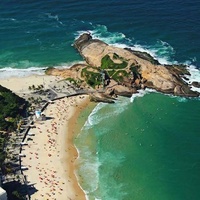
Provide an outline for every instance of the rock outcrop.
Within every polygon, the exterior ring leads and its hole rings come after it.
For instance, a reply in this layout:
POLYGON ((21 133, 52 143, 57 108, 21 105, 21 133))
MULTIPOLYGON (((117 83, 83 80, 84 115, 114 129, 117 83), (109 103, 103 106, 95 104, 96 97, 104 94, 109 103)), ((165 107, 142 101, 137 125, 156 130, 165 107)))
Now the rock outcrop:
MULTIPOLYGON (((162 65, 150 55, 144 52, 134 51, 130 49, 125 49, 116 47, 109 45, 104 42, 97 39, 93 39, 91 35, 87 33, 82 35, 75 41, 74 46, 85 60, 85 63, 73 65, 70 69, 60 70, 62 69, 50 69, 46 72, 53 75, 58 75, 71 81, 77 88, 86 90, 91 94, 91 98, 95 101, 111 102, 115 101, 110 97, 115 97, 119 95, 129 97, 139 89, 151 88, 161 92, 180 96, 191 97, 199 96, 199 93, 192 91, 190 87, 184 79, 184 75, 190 75, 185 65, 162 65)), ((192 83, 193 87, 199 87, 199 83, 192 83)))
MULTIPOLYGON (((109 54, 110 58, 116 63, 123 59, 113 59, 114 55, 118 55, 118 58, 123 58, 127 63, 126 69, 130 74, 129 70, 131 66, 136 66, 139 78, 132 77, 129 81, 134 89, 135 85, 137 89, 144 87, 152 88, 158 91, 165 93, 170 93, 175 95, 184 96, 191 96, 191 97, 200 95, 198 93, 191 90, 189 85, 181 78, 181 75, 188 74, 186 67, 182 65, 178 66, 168 65, 166 66, 161 64, 148 54, 143 52, 133 51, 129 49, 124 49, 116 47, 111 46, 101 41, 96 39, 92 39, 91 35, 87 34, 83 34, 76 40, 74 45, 83 57, 88 64, 92 66, 99 67, 102 65, 102 58, 109 54), (142 83, 142 80, 146 81, 142 83)), ((124 85, 123 80, 120 85, 124 85)))

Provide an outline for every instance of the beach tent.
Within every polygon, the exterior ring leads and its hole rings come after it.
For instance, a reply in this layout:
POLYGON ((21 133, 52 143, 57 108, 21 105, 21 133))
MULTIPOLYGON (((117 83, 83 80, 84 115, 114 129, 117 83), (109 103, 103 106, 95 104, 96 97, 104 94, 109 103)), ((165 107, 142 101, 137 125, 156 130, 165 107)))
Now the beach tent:
POLYGON ((0 186, 0 200, 7 200, 7 195, 6 191, 2 188, 0 186))

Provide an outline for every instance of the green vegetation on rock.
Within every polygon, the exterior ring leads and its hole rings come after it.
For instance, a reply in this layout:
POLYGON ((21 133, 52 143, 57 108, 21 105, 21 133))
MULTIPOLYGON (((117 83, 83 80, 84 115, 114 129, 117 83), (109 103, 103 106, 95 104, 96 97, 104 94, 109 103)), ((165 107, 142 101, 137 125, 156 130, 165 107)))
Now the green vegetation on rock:
POLYGON ((117 82, 122 82, 124 77, 127 77, 128 75, 128 73, 124 70, 120 70, 116 71, 116 73, 111 77, 117 82))
POLYGON ((94 88, 102 83, 102 77, 100 72, 99 69, 94 67, 88 66, 89 67, 84 67, 86 68, 82 69, 81 74, 81 76, 85 79, 86 83, 92 87, 93 88, 94 88))
POLYGON ((96 87, 105 83, 104 81, 111 78, 118 82, 122 82, 123 81, 123 77, 128 77, 129 75, 127 71, 126 70, 127 65, 128 67, 128 63, 125 61, 126 60, 115 53, 114 52, 112 60, 111 58, 109 55, 105 55, 102 59, 101 62, 101 66, 99 67, 88 66, 82 69, 81 73, 81 77, 84 79, 87 84, 93 88, 97 88, 96 87), (115 60, 116 60, 116 62, 112 61, 115 60))
POLYGON ((124 59, 120 57, 115 53, 113 57, 115 59, 117 59, 121 61, 121 63, 117 63, 113 62, 113 61, 110 57, 109 55, 106 55, 102 58, 101 63, 101 69, 125 69, 123 68, 127 67, 127 63, 124 59))

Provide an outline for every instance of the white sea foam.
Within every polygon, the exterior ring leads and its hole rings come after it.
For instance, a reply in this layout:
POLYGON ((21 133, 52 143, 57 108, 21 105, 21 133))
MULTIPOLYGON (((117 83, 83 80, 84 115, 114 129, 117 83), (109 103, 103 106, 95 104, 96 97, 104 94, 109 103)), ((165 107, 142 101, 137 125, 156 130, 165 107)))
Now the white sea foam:
MULTIPOLYGON (((99 157, 92 153, 89 147, 85 145, 86 146, 82 146, 80 151, 79 152, 80 158, 79 156, 78 161, 80 165, 78 172, 80 173, 85 184, 82 186, 84 191, 85 191, 86 196, 89 193, 96 191, 98 189, 99 179, 99 168, 101 164, 98 159, 98 158, 99 157), (90 181, 87 180, 92 180, 92 185, 90 181)), ((82 136, 81 137, 82 139, 82 136)))
POLYGON ((84 125, 82 129, 87 129, 94 125, 99 123, 101 120, 100 118, 98 121, 98 115, 95 114, 104 107, 107 105, 103 103, 99 103, 93 110, 88 117, 88 118, 84 125))
POLYGON ((28 76, 34 74, 41 75, 45 74, 44 73, 45 68, 41 68, 33 67, 26 69, 19 69, 8 67, 6 68, 0 69, 0 78, 3 79, 13 77, 23 77, 28 76))
POLYGON ((172 46, 168 43, 164 41, 160 40, 156 41, 155 44, 151 45, 142 45, 135 43, 135 45, 133 39, 127 38, 125 34, 118 32, 109 32, 106 26, 104 25, 94 25, 91 23, 89 24, 93 27, 90 29, 86 30, 78 31, 75 36, 76 39, 82 34, 86 32, 90 33, 94 39, 98 39, 103 41, 108 44, 111 45, 122 48, 129 48, 133 50, 144 52, 148 53, 162 64, 177 64, 177 62, 171 58, 175 55, 175 51, 172 46))
POLYGON ((183 97, 176 97, 177 101, 183 103, 187 102, 189 100, 187 98, 183 97))
POLYGON ((134 98, 143 97, 145 95, 150 93, 153 92, 155 93, 157 91, 153 89, 149 89, 147 88, 144 90, 138 90, 138 93, 133 94, 131 98, 130 97, 130 102, 132 102, 136 99, 134 98))
MULTIPOLYGON (((198 82, 200 82, 200 72, 199 68, 198 70, 196 66, 189 64, 191 63, 187 61, 185 64, 189 65, 188 66, 187 68, 191 75, 185 75, 185 77, 189 80, 184 80, 189 84, 190 84, 195 81, 198 82)), ((196 91, 200 93, 200 88, 196 88, 198 87, 191 86, 191 89, 194 91, 196 91)))
MULTIPOLYGON (((88 180, 89 177, 87 175, 90 171, 88 173, 88 170, 92 169, 93 173, 91 174, 92 176, 92 180, 94 180, 95 178, 94 185, 96 182, 96 187, 94 188, 95 187, 91 188, 94 190, 98 188, 99 177, 98 170, 100 165, 98 161, 97 160, 98 159, 96 156, 96 161, 92 164, 91 161, 86 160, 86 158, 82 155, 81 156, 80 158, 80 154, 82 154, 83 153, 81 152, 86 152, 86 155, 88 151, 89 150, 84 150, 80 151, 75 144, 75 147, 78 153, 78 157, 77 159, 79 163, 83 163, 81 164, 82 168, 79 168, 78 172, 75 172, 75 177, 76 175, 77 180, 79 180, 79 178, 78 174, 83 174, 83 179, 84 178, 87 179, 87 181, 83 181, 85 182, 89 181, 88 180), (90 166, 88 169, 88 162, 90 166), (85 172, 85 167, 86 169, 86 171, 85 172), (87 174, 84 173, 86 172, 87 173, 87 174), (87 176, 85 177, 84 177, 85 175, 87 176), (85 159, 82 159, 83 158, 85 159)), ((84 186, 79 183, 81 181, 78 181, 78 183, 79 187, 84 191, 86 199, 89 200, 89 198, 87 194, 89 193, 89 188, 87 189, 82 187, 84 186)), ((90 152, 88 155, 91 155, 90 152)))
MULTIPOLYGON (((128 98, 126 98, 120 97, 119 99, 115 101, 115 104, 99 103, 93 110, 89 116, 82 129, 89 129, 95 125, 99 124, 102 121, 108 119, 114 115, 118 115, 124 111, 126 108, 127 110, 127 106, 130 102, 128 98), (106 106, 106 111, 105 109, 106 106), (105 113, 107 114, 104 114, 105 113)), ((101 129, 101 134, 102 134, 108 130, 101 129)))
POLYGON ((61 63, 58 65, 52 66, 59 69, 69 69, 71 67, 76 64, 83 64, 86 62, 82 61, 77 60, 77 61, 70 62, 66 63, 61 63))
MULTIPOLYGON (((4 67, 0 65, 0 77, 1 79, 5 78, 14 77, 20 77, 29 76, 33 74, 40 75, 44 75, 45 69, 46 69, 50 66, 42 67, 41 67, 39 63, 29 62, 31 61, 25 60, 24 61, 20 61, 16 63, 13 63, 9 64, 9 67, 4 67), (21 67, 22 68, 17 68, 17 67, 21 67)), ((72 61, 74 62, 65 63, 61 63, 58 65, 52 66, 59 69, 65 69, 69 68, 75 64, 80 63, 80 64, 84 62, 81 61, 72 61)), ((7 54, 3 56, 10 55, 8 54, 7 54)))
MULTIPOLYGON (((103 158, 102 156, 100 161, 99 157, 92 152, 92 151, 86 144, 80 146, 79 153, 80 157, 79 157, 78 161, 80 165, 78 172, 80 173, 84 183, 82 187, 86 195, 93 194, 98 195, 94 198, 98 199, 102 199, 101 198, 98 194, 99 184, 99 167, 104 163, 110 163, 109 166, 114 166, 116 167, 121 165, 125 159, 124 155, 119 152, 112 153, 108 152, 105 152, 103 158)), ((82 132, 81 136, 81 140, 83 140, 88 133, 87 132, 82 132)), ((107 178, 112 170, 108 170, 105 175, 101 178, 107 178)), ((116 185, 113 183, 111 184, 114 184, 120 193, 120 185, 116 185)), ((106 187, 103 193, 107 196, 108 196, 107 192, 106 187)), ((87 141, 87 136, 86 139, 87 141)))
POLYGON ((170 60, 173 58, 171 58, 175 53, 173 47, 171 46, 166 42, 160 41, 156 41, 158 42, 154 45, 148 46, 136 44, 132 47, 131 48, 131 49, 142 52, 145 52, 152 56, 155 59, 159 61, 159 63, 164 64, 175 64, 178 62, 170 60))
POLYGON ((122 33, 116 32, 112 32, 112 33, 108 31, 106 26, 104 25, 93 25, 91 22, 90 24, 92 27, 92 29, 77 31, 77 33, 75 35, 75 39, 77 39, 82 34, 87 32, 91 34, 94 39, 98 39, 104 41, 105 43, 112 44, 123 44, 122 40, 126 40, 126 36, 122 33))
MULTIPOLYGON (((157 42, 153 45, 147 45, 133 44, 133 39, 127 38, 123 33, 117 32, 109 32, 106 26, 104 25, 93 26, 94 30, 89 30, 89 31, 93 37, 101 40, 111 45, 112 45, 123 48, 130 48, 133 50, 144 52, 148 53, 149 54, 156 59, 162 64, 172 64, 176 63, 176 61, 172 61, 172 57, 175 53, 175 52, 172 46, 166 42, 161 40, 155 41, 157 42)), ((79 33, 83 33, 83 30, 82 32, 79 33)))
POLYGON ((90 31, 94 38, 99 39, 109 44, 114 44, 121 41, 127 37, 122 33, 116 32, 114 32, 112 33, 108 31, 106 26, 102 25, 98 25, 96 28, 96 29, 90 31))
POLYGON ((89 181, 87 184, 84 189, 85 189, 86 194, 89 193, 96 191, 98 189, 99 177, 98 173, 99 165, 97 161, 93 162, 94 161, 90 161, 92 160, 90 159, 86 160, 82 160, 81 167, 80 165, 79 171, 81 175, 82 173, 82 177, 86 180, 92 180, 92 185, 89 181))
POLYGON ((62 20, 61 22, 58 16, 59 15, 53 15, 50 13, 45 13, 49 19, 53 19, 57 21, 59 24, 64 25, 62 22, 62 20))

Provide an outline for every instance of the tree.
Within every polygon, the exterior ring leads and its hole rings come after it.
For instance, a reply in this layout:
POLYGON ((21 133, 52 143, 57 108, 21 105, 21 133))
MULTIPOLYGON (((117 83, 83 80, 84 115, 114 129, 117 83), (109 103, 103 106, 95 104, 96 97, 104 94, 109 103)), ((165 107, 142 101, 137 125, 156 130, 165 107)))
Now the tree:
POLYGON ((32 85, 32 89, 35 90, 36 89, 35 85, 32 85))

